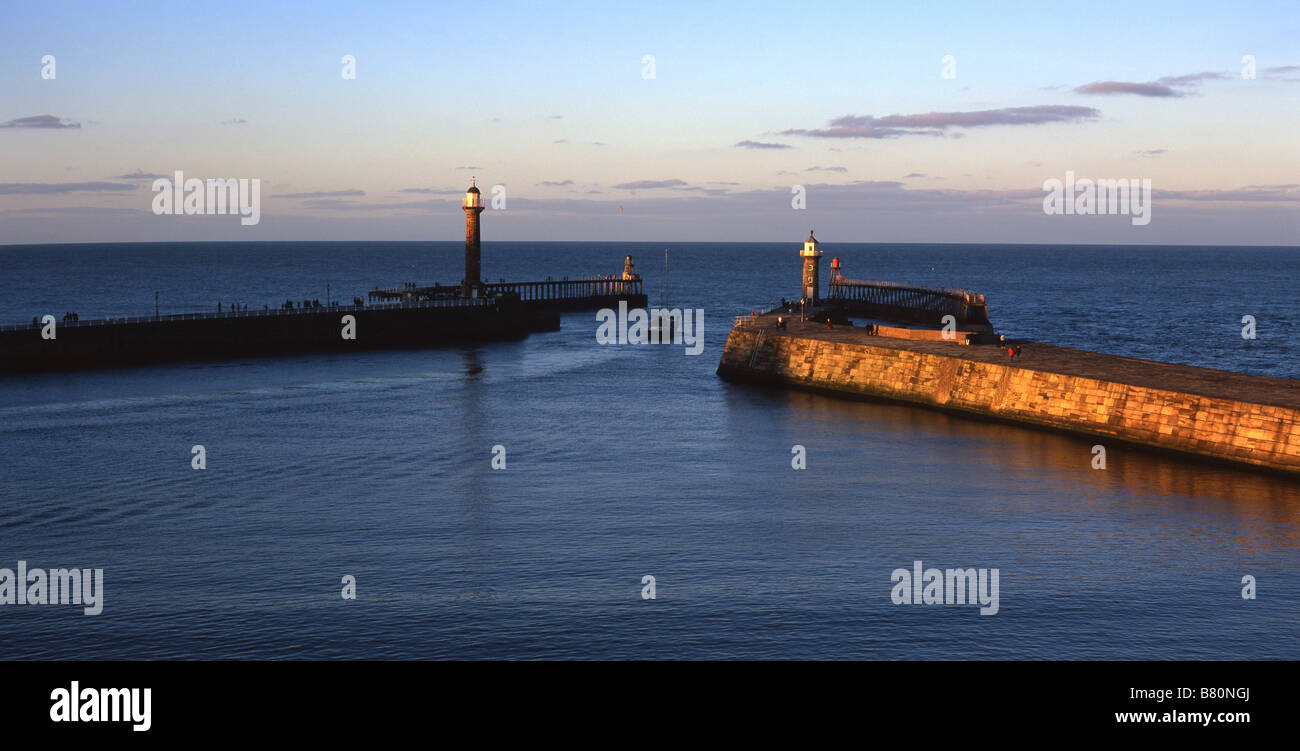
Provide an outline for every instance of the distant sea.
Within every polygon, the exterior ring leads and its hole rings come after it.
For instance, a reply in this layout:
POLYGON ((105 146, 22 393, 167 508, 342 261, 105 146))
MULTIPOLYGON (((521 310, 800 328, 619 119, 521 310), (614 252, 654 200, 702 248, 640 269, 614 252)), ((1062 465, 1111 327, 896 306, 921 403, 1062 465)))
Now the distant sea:
MULTIPOLYGON (((893 659, 1300 659, 1300 481, 1111 446, 1106 470, 1091 469, 1093 440, 956 417, 924 409, 727 384, 714 373, 732 318, 798 294, 799 237, 789 243, 484 243, 483 265, 488 277, 527 280, 618 273, 630 253, 654 304, 704 309, 706 348, 695 358, 672 346, 599 346, 592 313, 565 314, 561 330, 516 342, 450 349, 250 359, 0 378, 0 566, 103 568, 104 612, 90 617, 74 606, 0 605, 3 659, 840 658, 893 659), (999 613, 987 617, 974 606, 894 605, 891 573, 918 560, 928 567, 999 569, 999 613), (191 470, 191 446, 205 446, 207 469, 191 470), (790 468, 795 444, 807 448, 807 470, 790 468), (356 600, 341 598, 343 576, 356 577, 356 600), (1257 580, 1257 600, 1240 596, 1247 574, 1257 580), (505 447, 506 469, 492 470, 493 446, 505 447), (645 576, 655 577, 655 599, 642 599, 645 576)), ((1300 248, 825 244, 851 277, 969 288, 986 294, 994 325, 1011 336, 1121 355, 1300 379, 1300 344, 1295 317, 1300 248), (1257 339, 1241 338, 1244 315, 1255 316, 1257 339)), ((153 313, 155 290, 163 313, 281 305, 286 300, 364 297, 370 287, 460 281, 460 243, 335 242, 0 246, 0 323, 23 323, 46 313, 87 318, 153 313)))

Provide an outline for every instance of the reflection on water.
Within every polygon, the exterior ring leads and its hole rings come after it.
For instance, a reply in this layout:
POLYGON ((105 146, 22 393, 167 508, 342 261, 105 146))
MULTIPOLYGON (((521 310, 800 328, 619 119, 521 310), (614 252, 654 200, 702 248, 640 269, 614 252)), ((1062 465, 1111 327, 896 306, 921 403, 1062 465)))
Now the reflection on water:
POLYGON ((861 466, 877 475, 890 473, 881 460, 899 445, 909 447, 906 471, 960 475, 964 493, 997 493, 1019 499, 1018 513, 1034 514, 1066 501, 1096 514, 1135 511, 1159 515, 1162 522, 1175 523, 1192 515, 1214 518, 1225 542, 1295 546, 1300 540, 1300 479, 1101 439, 964 416, 929 408, 872 400, 844 399, 797 390, 738 386, 729 395, 732 408, 779 407, 790 434, 813 426, 860 450, 861 466), (1092 446, 1099 444, 1106 446, 1106 469, 1092 469, 1092 446), (914 466, 918 446, 934 452, 927 467, 914 466))

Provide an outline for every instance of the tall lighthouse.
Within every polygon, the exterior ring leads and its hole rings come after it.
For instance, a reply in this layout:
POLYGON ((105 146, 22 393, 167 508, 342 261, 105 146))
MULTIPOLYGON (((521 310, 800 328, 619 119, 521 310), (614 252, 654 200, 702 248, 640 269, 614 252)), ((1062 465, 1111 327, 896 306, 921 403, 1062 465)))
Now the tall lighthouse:
POLYGON ((819 289, 819 265, 823 252, 818 249, 818 242, 810 230, 810 236, 805 242, 800 254, 804 261, 803 267, 802 288, 801 294, 804 300, 809 304, 817 302, 820 298, 819 289))
POLYGON ((466 192, 461 206, 466 214, 465 255, 465 275, 461 287, 461 296, 469 297, 482 288, 480 225, 480 215, 485 209, 480 192, 475 185, 476 181, 472 179, 472 185, 466 192))

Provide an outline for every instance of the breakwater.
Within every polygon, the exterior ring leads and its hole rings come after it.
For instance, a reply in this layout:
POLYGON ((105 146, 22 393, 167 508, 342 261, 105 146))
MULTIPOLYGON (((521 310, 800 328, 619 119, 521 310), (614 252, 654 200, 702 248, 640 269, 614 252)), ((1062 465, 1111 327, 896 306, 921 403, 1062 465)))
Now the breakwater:
POLYGON ((824 323, 792 322, 778 329, 775 314, 740 322, 729 334, 717 372, 726 379, 808 389, 844 396, 888 399, 973 415, 1034 425, 1293 473, 1300 473, 1300 381, 1125 358, 1029 342, 1013 342, 1022 346, 1022 356, 1011 360, 1004 347, 875 337, 859 326, 827 329, 824 323))
POLYGON ((236 356, 445 346, 466 342, 522 339, 534 332, 559 330, 559 312, 526 308, 517 296, 506 295, 498 297, 419 301, 385 304, 119 318, 0 327, 0 371, 25 371, 88 368, 134 363, 178 360, 208 360, 236 356))

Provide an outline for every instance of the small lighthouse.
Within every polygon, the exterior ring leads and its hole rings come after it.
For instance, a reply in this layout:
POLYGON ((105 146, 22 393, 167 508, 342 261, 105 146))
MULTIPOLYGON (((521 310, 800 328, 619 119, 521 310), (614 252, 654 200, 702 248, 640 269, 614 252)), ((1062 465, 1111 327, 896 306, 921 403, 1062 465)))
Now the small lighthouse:
POLYGON ((466 192, 461 206, 466 214, 465 255, 465 275, 461 287, 461 296, 469 297, 482 287, 481 262, 480 215, 485 209, 480 192, 476 186, 476 180, 472 178, 472 185, 466 192))
POLYGON ((818 248, 818 242, 811 230, 810 235, 805 242, 800 254, 803 259, 802 296, 807 303, 814 303, 820 300, 819 283, 819 271, 820 259, 823 254, 818 248))

